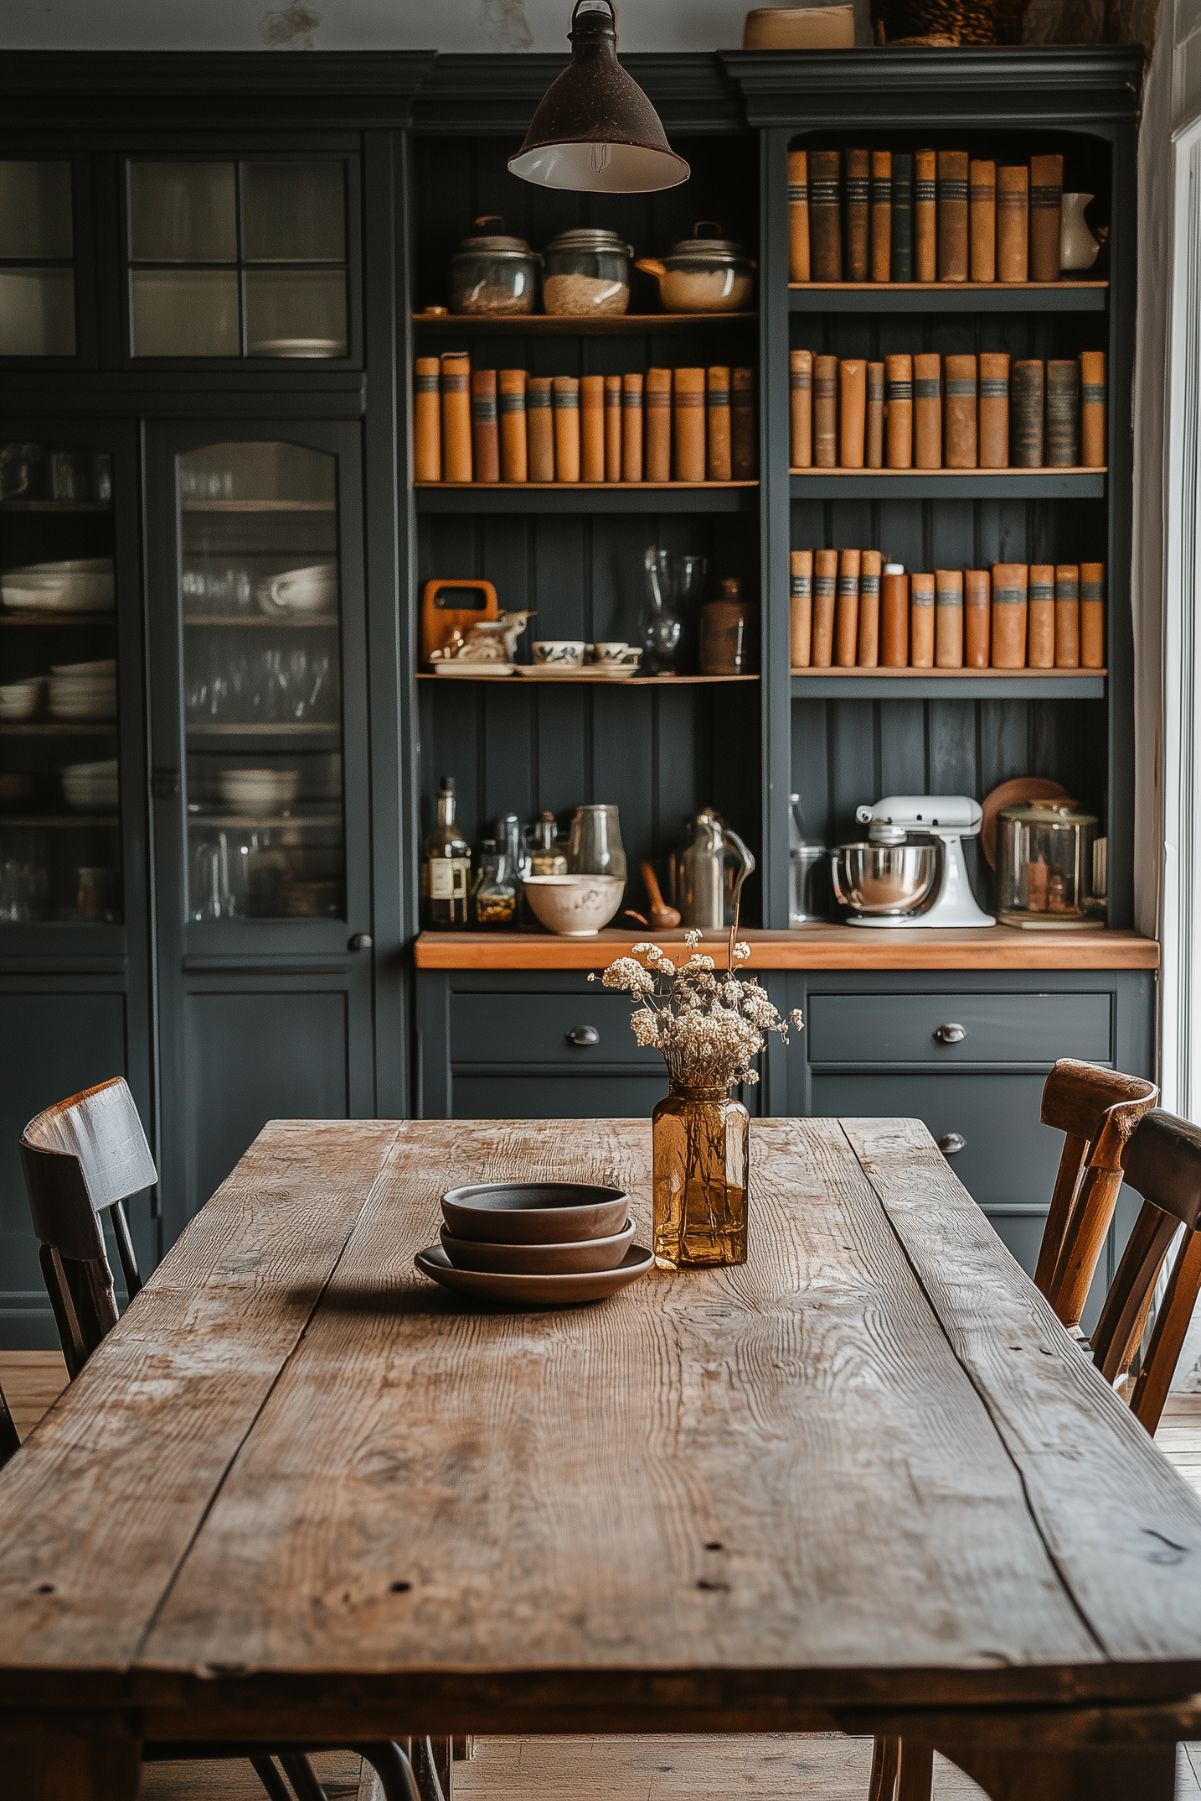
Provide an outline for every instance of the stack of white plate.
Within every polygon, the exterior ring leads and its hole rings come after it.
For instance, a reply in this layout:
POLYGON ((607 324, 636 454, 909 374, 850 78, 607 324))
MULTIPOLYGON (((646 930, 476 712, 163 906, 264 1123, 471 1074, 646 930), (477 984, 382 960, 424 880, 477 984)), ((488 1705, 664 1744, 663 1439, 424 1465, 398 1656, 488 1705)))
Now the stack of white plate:
POLYGON ((118 767, 116 759, 66 765, 62 771, 63 794, 68 806, 76 810, 94 812, 112 811, 118 806, 118 767))
POLYGON ((106 659, 97 661, 51 667, 49 686, 49 711, 52 718, 64 721, 109 720, 116 715, 116 660, 106 659))
POLYGON ((301 774, 297 768, 233 768, 221 769, 216 780, 221 799, 236 812, 256 815, 285 811, 296 799, 301 774))
POLYGON ((42 683, 40 677, 31 677, 20 681, 0 685, 0 722, 22 721, 31 718, 37 710, 42 683))
POLYGON ((114 605, 114 578, 111 558, 80 558, 38 563, 7 570, 0 579, 0 594, 6 607, 22 610, 56 612, 107 611, 114 605))

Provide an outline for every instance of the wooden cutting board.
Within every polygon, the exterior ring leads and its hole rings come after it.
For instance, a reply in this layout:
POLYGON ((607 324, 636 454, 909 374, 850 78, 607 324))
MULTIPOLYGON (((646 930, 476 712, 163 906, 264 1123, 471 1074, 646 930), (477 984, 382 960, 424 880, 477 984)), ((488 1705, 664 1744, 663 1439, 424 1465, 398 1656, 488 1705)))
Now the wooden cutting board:
POLYGON ((421 619, 422 657, 428 663, 433 652, 442 648, 456 629, 465 634, 478 622, 496 619, 499 615, 497 592, 493 583, 482 579, 443 578, 428 580, 423 587, 421 619))

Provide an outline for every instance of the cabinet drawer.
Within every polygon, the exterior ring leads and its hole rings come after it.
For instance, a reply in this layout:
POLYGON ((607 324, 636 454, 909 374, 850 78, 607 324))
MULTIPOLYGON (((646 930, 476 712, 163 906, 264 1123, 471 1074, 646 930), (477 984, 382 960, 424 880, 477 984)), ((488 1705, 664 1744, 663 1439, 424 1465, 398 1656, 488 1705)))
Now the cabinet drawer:
POLYGON ((453 1065, 559 1066, 585 1068, 594 1065, 634 1065, 662 1071, 661 1059, 655 1051, 637 1046, 630 1025, 631 1004, 624 996, 585 987, 581 979, 581 994, 539 993, 453 993, 450 1003, 451 1061, 453 1065))
POLYGON ((645 1118, 649 1166, 651 1111, 667 1090, 663 1072, 575 1076, 567 1072, 549 1071, 537 1074, 509 1074, 454 1076, 452 1090, 452 1117, 459 1119, 591 1118, 645 1118))
POLYGON ((935 1063, 939 1064, 1020 1063, 1047 1065, 1064 1056, 1106 1063, 1111 1057, 1112 997, 1108 991, 1063 993, 905 994, 816 993, 810 996, 806 1026, 807 1051, 811 1064, 935 1063))

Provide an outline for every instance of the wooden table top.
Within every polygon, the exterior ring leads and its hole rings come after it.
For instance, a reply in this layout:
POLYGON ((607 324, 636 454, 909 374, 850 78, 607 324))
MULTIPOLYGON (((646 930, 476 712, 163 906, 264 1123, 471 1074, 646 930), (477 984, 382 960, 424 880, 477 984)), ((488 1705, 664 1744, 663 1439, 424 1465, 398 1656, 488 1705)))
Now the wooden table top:
POLYGON ((265 1130, 0 1480, 0 1709, 134 1707, 148 1734, 324 1731, 802 1729, 850 1709, 1173 1701, 1201 1687, 1201 1505, 1068 1339, 916 1121, 765 1121, 752 1123, 751 1256, 743 1269, 652 1275, 600 1306, 522 1314, 469 1308, 415 1276, 411 1253, 436 1238, 441 1190, 460 1180, 518 1174, 601 1178, 628 1186, 644 1238, 649 1150, 647 1122, 274 1123, 265 1130))

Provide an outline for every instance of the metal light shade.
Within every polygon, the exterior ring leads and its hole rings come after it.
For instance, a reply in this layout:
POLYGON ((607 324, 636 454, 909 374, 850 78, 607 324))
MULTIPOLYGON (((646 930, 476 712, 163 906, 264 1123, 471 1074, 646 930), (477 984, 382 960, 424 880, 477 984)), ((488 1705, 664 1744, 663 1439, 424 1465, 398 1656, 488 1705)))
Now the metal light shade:
POLYGON ((507 165, 520 178, 548 187, 578 191, 634 193, 662 190, 682 183, 690 176, 689 164, 670 148, 660 119, 646 95, 617 60, 616 23, 612 0, 602 0, 605 10, 580 11, 591 0, 576 0, 571 22, 572 60, 546 91, 520 150, 507 165))

